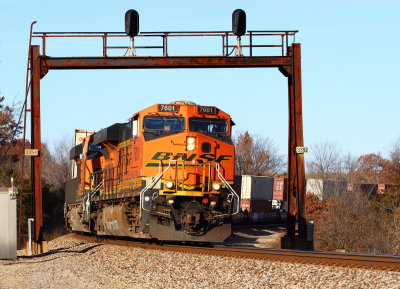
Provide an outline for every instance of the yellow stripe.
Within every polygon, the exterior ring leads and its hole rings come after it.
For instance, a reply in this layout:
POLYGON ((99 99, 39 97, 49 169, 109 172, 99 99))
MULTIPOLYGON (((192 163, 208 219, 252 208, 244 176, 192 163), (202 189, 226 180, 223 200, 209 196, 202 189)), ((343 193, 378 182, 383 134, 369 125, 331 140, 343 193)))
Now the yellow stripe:
MULTIPOLYGON (((188 196, 203 197, 205 194, 210 196, 211 192, 193 191, 168 191, 160 190, 159 193, 159 195, 163 195, 182 196, 188 196)), ((213 191, 212 194, 214 195, 218 195, 221 193, 213 191)))

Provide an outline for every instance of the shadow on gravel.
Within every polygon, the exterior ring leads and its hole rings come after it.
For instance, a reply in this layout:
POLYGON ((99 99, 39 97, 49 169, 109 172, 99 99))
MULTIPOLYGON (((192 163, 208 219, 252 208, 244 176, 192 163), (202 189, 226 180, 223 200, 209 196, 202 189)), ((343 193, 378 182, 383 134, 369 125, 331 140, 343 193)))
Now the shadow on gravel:
MULTIPOLYGON (((24 262, 20 262, 16 261, 12 263, 5 264, 1 264, 7 266, 13 265, 26 264, 33 264, 42 263, 58 259, 61 257, 55 257, 53 258, 40 261, 24 262)), ((30 257, 28 258, 33 258, 38 256, 42 256, 45 254, 40 254, 42 255, 30 256, 19 256, 18 259, 25 258, 23 259, 30 257)))
POLYGON ((259 248, 260 244, 264 244, 268 242, 274 241, 274 236, 281 233, 285 231, 285 228, 280 224, 273 225, 269 224, 249 224, 247 225, 233 226, 233 235, 227 239, 224 243, 221 243, 221 245, 228 246, 242 246, 252 248, 259 248))
POLYGON ((273 234, 274 233, 269 232, 264 229, 252 228, 248 229, 242 230, 238 232, 234 232, 234 234, 237 234, 249 236, 251 238, 252 236, 256 237, 263 236, 269 236, 273 234))
MULTIPOLYGON (((83 254, 88 252, 97 247, 102 246, 101 244, 96 244, 85 248, 81 250, 71 250, 71 249, 86 243, 83 242, 76 244, 73 246, 65 248, 61 248, 53 250, 49 250, 51 251, 45 253, 32 256, 19 256, 18 259, 33 259, 38 257, 42 257, 49 256, 60 253, 74 253, 83 254)), ((50 261, 61 257, 56 257, 54 258, 36 262, 30 262, 33 263, 38 263, 50 261)))

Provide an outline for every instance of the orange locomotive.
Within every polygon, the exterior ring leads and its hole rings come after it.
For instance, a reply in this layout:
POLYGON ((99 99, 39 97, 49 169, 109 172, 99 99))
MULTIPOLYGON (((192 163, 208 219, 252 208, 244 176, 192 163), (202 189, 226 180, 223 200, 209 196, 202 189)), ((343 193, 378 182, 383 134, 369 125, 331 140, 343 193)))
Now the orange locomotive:
POLYGON ((65 212, 66 221, 73 231, 91 232, 100 235, 127 236, 137 238, 155 238, 160 240, 221 242, 231 235, 231 215, 238 213, 239 205, 238 196, 231 187, 234 177, 234 148, 231 138, 231 129, 234 124, 229 115, 215 107, 198 105, 185 101, 178 101, 170 104, 156 104, 135 114, 128 123, 116 124, 84 137, 81 143, 73 148, 70 156, 73 160, 71 180, 67 181, 65 212))

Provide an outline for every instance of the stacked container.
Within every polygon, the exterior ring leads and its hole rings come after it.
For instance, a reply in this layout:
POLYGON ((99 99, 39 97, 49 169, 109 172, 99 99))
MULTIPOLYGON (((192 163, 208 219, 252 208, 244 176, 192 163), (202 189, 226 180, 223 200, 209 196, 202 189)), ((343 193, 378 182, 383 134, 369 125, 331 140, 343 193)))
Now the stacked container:
POLYGON ((260 222, 268 220, 272 218, 272 208, 273 186, 274 179, 269 177, 257 176, 243 175, 241 179, 241 206, 242 211, 248 210, 249 214, 250 221, 255 222, 260 222))
POLYGON ((279 217, 280 220, 282 215, 281 213, 284 211, 287 212, 287 178, 274 178, 273 192, 272 205, 272 209, 276 212, 279 217))

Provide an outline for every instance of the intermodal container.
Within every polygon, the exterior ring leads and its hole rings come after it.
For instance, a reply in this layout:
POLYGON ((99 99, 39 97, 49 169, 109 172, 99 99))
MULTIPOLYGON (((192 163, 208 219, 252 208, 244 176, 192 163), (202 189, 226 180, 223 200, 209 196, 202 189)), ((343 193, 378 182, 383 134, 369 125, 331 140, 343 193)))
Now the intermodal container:
POLYGON ((241 199, 241 192, 242 180, 242 176, 240 175, 235 175, 234 178, 234 183, 232 187, 233 189, 239 196, 241 199))
POLYGON ((249 216, 249 221, 256 222, 261 222, 271 220, 275 217, 275 215, 272 210, 272 201, 270 200, 241 200, 241 208, 243 212, 247 209, 249 216))
POLYGON ((274 179, 269 177, 244 175, 242 177, 241 195, 241 199, 246 200, 272 200, 273 183, 274 179))
POLYGON ((349 189, 349 185, 347 182, 339 180, 334 180, 312 179, 307 179, 306 182, 306 192, 310 194, 313 194, 317 196, 321 199, 325 199, 334 197, 339 195, 349 189))
POLYGON ((274 178, 273 189, 273 200, 278 200, 282 201, 287 199, 287 179, 285 178, 274 178))

